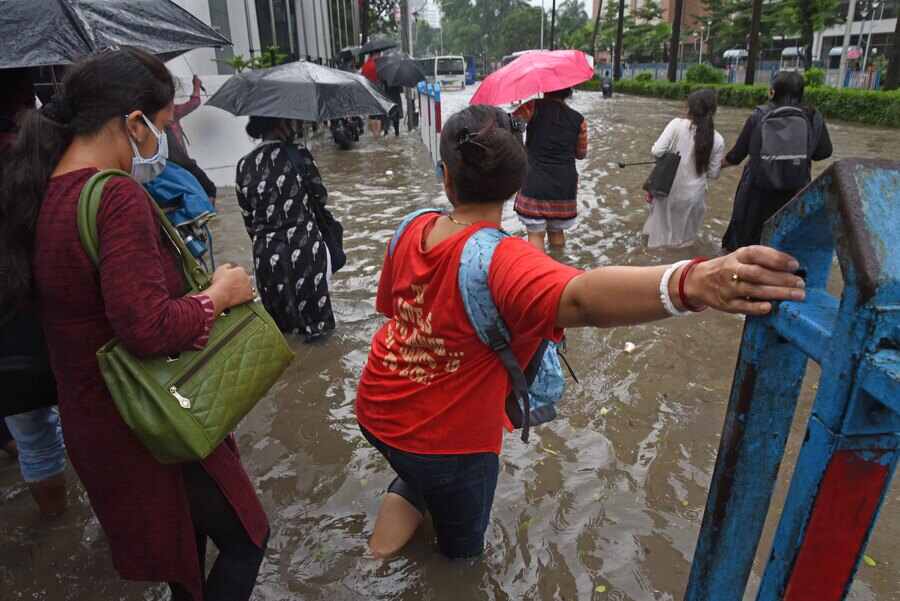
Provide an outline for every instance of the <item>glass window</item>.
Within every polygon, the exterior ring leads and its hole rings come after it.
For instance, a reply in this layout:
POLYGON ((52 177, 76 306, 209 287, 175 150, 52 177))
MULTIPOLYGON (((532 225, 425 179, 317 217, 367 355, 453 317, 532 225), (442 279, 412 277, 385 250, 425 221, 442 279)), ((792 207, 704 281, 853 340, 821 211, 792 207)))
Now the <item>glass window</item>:
MULTIPOLYGON (((230 23, 228 13, 227 0, 209 0, 210 19, 212 28, 225 37, 231 39, 230 23)), ((233 73, 233 68, 226 61, 232 59, 234 55, 231 45, 215 50, 215 54, 218 74, 229 74, 233 73)))
POLYGON ((437 60, 436 73, 440 75, 463 75, 465 72, 465 68, 464 61, 460 58, 441 58, 437 60))

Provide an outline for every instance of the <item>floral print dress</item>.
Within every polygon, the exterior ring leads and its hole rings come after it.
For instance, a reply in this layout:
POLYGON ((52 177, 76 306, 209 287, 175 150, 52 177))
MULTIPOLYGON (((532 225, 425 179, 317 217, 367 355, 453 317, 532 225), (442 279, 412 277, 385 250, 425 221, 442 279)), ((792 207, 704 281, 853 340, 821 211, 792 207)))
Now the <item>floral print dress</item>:
POLYGON ((330 258, 310 203, 326 203, 327 193, 311 153, 305 148, 289 148, 286 142, 264 142, 238 162, 236 175, 237 197, 247 231, 252 241, 257 287, 264 305, 283 332, 302 334, 309 342, 335 329, 335 323, 329 292, 330 258))

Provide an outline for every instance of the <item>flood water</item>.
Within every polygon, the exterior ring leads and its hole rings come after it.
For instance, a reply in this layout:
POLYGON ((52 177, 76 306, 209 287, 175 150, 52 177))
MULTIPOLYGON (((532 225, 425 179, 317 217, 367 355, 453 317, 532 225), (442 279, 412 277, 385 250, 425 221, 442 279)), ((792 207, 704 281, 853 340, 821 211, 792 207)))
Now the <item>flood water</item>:
MULTIPOLYGON (((401 555, 386 563, 366 557, 366 543, 382 494, 393 475, 384 460, 361 437, 353 415, 355 389, 373 333, 383 322, 374 309, 374 297, 385 244, 402 216, 415 208, 446 205, 417 136, 404 133, 400 138, 366 139, 352 152, 340 152, 324 137, 312 142, 335 215, 344 223, 348 265, 335 278, 333 298, 340 329, 325 343, 308 345, 292 340, 298 357, 274 389, 242 423, 237 433, 244 460, 270 518, 272 533, 255 596, 259 601, 314 600, 442 601, 567 600, 662 601, 682 598, 710 481, 741 334, 742 318, 712 314, 612 330, 574 330, 569 333, 569 357, 582 383, 570 385, 558 420, 534 430, 529 446, 508 434, 501 460, 501 473, 483 561, 450 563, 436 553, 429 529, 421 532, 401 555), (633 353, 623 351, 627 341, 637 346, 633 353)), ((604 102, 598 94, 578 93, 571 103, 589 119, 589 158, 579 164, 580 222, 560 260, 582 268, 613 264, 644 265, 715 252, 729 216, 739 169, 728 170, 712 187, 701 241, 694 248, 652 253, 642 246, 640 231, 648 210, 639 189, 647 168, 617 169, 614 162, 643 160, 668 120, 683 111, 679 103, 622 96, 604 102)), ((112 568, 105 539, 80 486, 72 485, 70 511, 60 520, 41 523, 13 462, 0 458, 0 599, 57 600, 167 599, 163 586, 120 582, 112 568)), ((867 550, 878 566, 861 566, 849 598, 861 601, 900 601, 900 487, 894 482, 867 550)), ((831 124, 836 157, 900 157, 898 131, 831 124)), ((232 196, 222 199, 215 232, 217 258, 250 266, 250 246, 232 196)), ((819 372, 811 364, 783 470, 791 469, 804 429, 819 372)), ((749 111, 722 108, 715 122, 730 147, 749 111)), ((765 558, 787 481, 782 476, 759 555, 765 558)), ((471 91, 444 95, 444 115, 465 106, 471 91)), ((762 564, 758 560, 746 599, 754 599, 762 564)), ((523 231, 508 209, 505 224, 513 233, 523 231)))

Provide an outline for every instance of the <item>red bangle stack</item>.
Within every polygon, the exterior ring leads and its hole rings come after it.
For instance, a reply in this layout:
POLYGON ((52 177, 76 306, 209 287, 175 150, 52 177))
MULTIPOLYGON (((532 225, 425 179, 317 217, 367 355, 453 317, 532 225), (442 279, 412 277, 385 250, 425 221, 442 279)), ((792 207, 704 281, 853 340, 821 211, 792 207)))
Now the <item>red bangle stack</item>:
POLYGON ((706 257, 696 257, 687 264, 684 268, 679 279, 678 291, 681 304, 687 309, 692 312, 699 312, 707 308, 704 306, 697 307, 690 304, 686 297, 685 290, 685 282, 691 270, 698 264, 709 259, 706 257))

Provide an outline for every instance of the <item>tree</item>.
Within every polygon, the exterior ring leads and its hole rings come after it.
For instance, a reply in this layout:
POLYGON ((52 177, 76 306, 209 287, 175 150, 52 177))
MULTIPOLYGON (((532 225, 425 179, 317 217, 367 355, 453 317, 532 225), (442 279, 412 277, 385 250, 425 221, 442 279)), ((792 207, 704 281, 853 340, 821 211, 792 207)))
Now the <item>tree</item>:
POLYGON ((376 34, 387 35, 393 37, 398 34, 398 25, 395 19, 395 12, 397 5, 396 0, 367 0, 368 10, 368 32, 370 36, 376 34))
MULTIPOLYGON (((508 53, 508 48, 512 46, 517 49, 537 48, 538 44, 529 42, 530 46, 523 48, 523 41, 513 44, 511 40, 511 32, 506 22, 516 12, 530 5, 523 0, 442 0, 445 49, 455 53, 482 56, 487 59, 496 60, 508 53)), ((540 10, 536 8, 537 12, 531 11, 532 20, 526 24, 525 20, 517 21, 530 31, 537 27, 539 42, 540 10)), ((523 19, 521 12, 515 19, 523 19)))
POLYGON ((750 34, 748 58, 746 66, 745 85, 754 85, 756 67, 759 55, 760 42, 759 38, 762 9, 763 0, 753 0, 752 5, 752 14, 750 34))
POLYGON ((812 49, 814 32, 845 21, 841 13, 841 0, 792 0, 796 7, 796 15, 801 41, 801 45, 805 47, 805 63, 807 67, 812 66, 812 49))
POLYGON ((884 90, 891 90, 900 88, 900 18, 898 18, 893 37, 893 43, 889 58, 889 63, 883 87, 884 90))
POLYGON ((577 29, 562 36, 561 44, 561 48, 581 50, 592 56, 594 54, 592 41, 594 32, 593 24, 588 22, 577 29))
POLYGON ((426 20, 422 19, 416 20, 414 44, 415 52, 416 56, 427 56, 436 55, 440 49, 440 29, 432 28, 426 20))
POLYGON ((614 78, 617 82, 621 77, 621 58, 623 46, 623 41, 625 18, 625 0, 619 0, 616 30, 616 37, 614 61, 614 78))
POLYGON ((558 47, 563 39, 574 34, 585 26, 589 21, 588 15, 584 9, 582 3, 578 0, 563 0, 557 9, 557 15, 556 38, 554 47, 558 47))
POLYGON ((670 44, 670 55, 667 75, 670 82, 674 82, 677 80, 678 58, 681 34, 681 24, 683 16, 683 0, 675 0, 675 8, 673 17, 672 34, 670 44))
POLYGON ((540 44, 541 22, 542 15, 540 8, 528 5, 522 5, 514 8, 508 15, 502 25, 500 33, 500 43, 497 50, 501 57, 517 51, 538 48, 540 44))
POLYGON ((624 33, 623 53, 631 59, 640 61, 645 60, 654 61, 662 57, 664 45, 671 35, 671 27, 662 17, 662 10, 658 2, 654 0, 648 0, 637 10, 632 18, 625 18, 624 33))
POLYGON ((597 53, 597 36, 599 32, 603 6, 602 0, 600 0, 592 29, 591 46, 590 52, 592 57, 595 57, 597 53))

